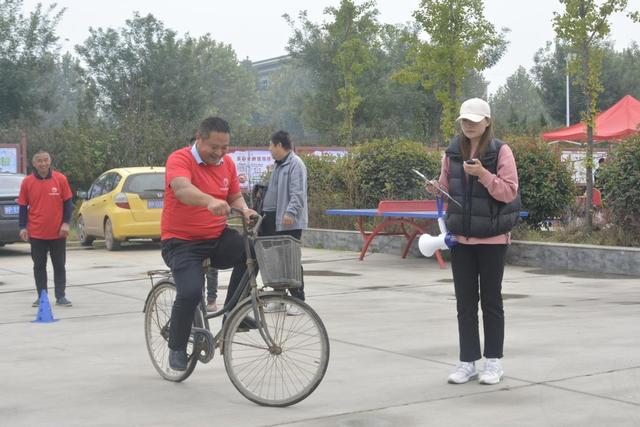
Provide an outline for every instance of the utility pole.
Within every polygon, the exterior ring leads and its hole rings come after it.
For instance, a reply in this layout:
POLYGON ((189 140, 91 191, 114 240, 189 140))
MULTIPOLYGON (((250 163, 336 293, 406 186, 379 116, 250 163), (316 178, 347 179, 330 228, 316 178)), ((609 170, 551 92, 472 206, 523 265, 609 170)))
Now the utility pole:
POLYGON ((570 127, 570 90, 569 86, 570 84, 569 77, 568 66, 567 64, 566 81, 566 127, 570 127))
POLYGON ((575 53, 567 53, 565 61, 566 61, 566 80, 565 84, 566 86, 566 127, 570 127, 570 76, 569 69, 571 61, 575 58, 575 53))

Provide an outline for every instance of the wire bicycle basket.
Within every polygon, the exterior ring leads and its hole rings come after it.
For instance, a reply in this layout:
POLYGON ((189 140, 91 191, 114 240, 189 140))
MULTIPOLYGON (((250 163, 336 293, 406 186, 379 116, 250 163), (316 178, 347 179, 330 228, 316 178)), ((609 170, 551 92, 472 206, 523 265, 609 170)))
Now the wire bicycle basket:
POLYGON ((275 289, 288 288, 298 288, 302 286, 301 253, 301 241, 287 235, 281 235, 279 236, 266 236, 254 238, 254 246, 257 260, 264 285, 275 289))

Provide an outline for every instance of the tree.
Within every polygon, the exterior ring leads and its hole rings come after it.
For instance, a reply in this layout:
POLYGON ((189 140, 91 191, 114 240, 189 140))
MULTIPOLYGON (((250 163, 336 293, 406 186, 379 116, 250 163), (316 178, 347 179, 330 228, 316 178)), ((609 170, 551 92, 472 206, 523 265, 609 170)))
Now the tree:
POLYGON ((311 130, 306 127, 300 112, 303 111, 305 96, 312 88, 312 83, 311 71, 294 61, 284 65, 269 76, 269 84, 267 88, 258 91, 259 105, 255 112, 254 126, 264 126, 275 129, 286 129, 295 141, 309 139, 312 134, 311 130))
MULTIPOLYGON (((553 26, 558 38, 567 43, 572 52, 576 54, 575 60, 569 62, 569 73, 576 76, 576 85, 580 87, 584 99, 585 107, 581 113, 581 117, 587 128, 586 173, 586 226, 588 230, 592 230, 593 146, 593 133, 594 121, 597 110, 598 95, 602 92, 601 72, 602 62, 602 43, 611 30, 608 20, 613 13, 624 11, 627 6, 628 0, 607 0, 598 5, 595 0, 559 0, 564 6, 564 13, 554 12, 553 26)), ((638 16, 628 15, 637 20, 638 16)))
POLYGON ((231 47, 210 39, 208 35, 195 39, 187 36, 182 39, 151 15, 142 17, 136 13, 121 29, 91 29, 89 39, 75 49, 87 65, 86 73, 88 82, 96 88, 98 106, 102 117, 118 130, 119 137, 114 141, 113 152, 114 159, 120 166, 134 164, 145 165, 162 163, 170 151, 187 143, 201 119, 208 115, 219 115, 225 118, 236 128, 249 123, 256 99, 254 77, 246 66, 239 63, 231 47))
MULTIPOLYGON (((559 126, 565 124, 566 110, 566 97, 558 95, 565 92, 567 66, 566 62, 569 52, 569 47, 557 40, 553 43, 547 42, 545 47, 538 50, 534 57, 534 64, 531 71, 550 119, 550 125, 559 126)), ((598 98, 597 105, 598 110, 603 110, 608 108, 628 94, 640 99, 640 75, 637 71, 640 67, 640 50, 635 42, 621 51, 616 51, 610 41, 603 43, 603 58, 601 79, 603 91, 598 98)), ((580 113, 584 108, 584 98, 579 90, 570 90, 570 123, 580 122, 580 113)))
POLYGON ((506 127, 509 133, 513 134, 538 133, 540 130, 541 116, 546 122, 547 113, 537 88, 524 67, 520 66, 514 74, 507 78, 506 83, 497 90, 495 94, 491 97, 492 111, 492 115, 496 124, 501 127, 506 127))
POLYGON ((67 53, 55 64, 55 68, 43 82, 43 86, 52 93, 56 101, 52 106, 51 111, 41 113, 42 118, 41 125, 46 128, 55 128, 60 127, 66 123, 74 125, 82 121, 95 122, 96 118, 95 101, 95 94, 92 88, 84 83, 84 72, 78 59, 67 53))
POLYGON ((418 35, 418 27, 414 25, 382 25, 380 33, 380 48, 375 50, 376 59, 373 66, 363 77, 363 87, 367 96, 363 101, 358 116, 358 125, 357 133, 360 140, 366 140, 390 138, 404 138, 428 142, 437 135, 441 108, 431 91, 426 91, 418 81, 410 85, 402 83, 393 78, 397 71, 409 65, 407 57, 413 41, 418 35))
POLYGON ((56 60, 58 56, 58 38, 55 32, 56 27, 65 10, 56 10, 57 6, 53 4, 44 10, 40 3, 26 18, 21 12, 23 5, 23 0, 0 0, 0 124, 5 126, 13 122, 20 121, 23 125, 36 123, 41 117, 42 112, 51 111, 54 107, 54 89, 49 85, 45 84, 50 75, 55 71, 56 60))
POLYGON ((602 73, 602 81, 604 89, 603 93, 599 96, 598 103, 599 109, 605 109, 616 103, 624 96, 629 94, 637 98, 640 98, 640 63, 640 49, 637 42, 632 42, 630 46, 619 52, 608 46, 605 47, 603 60, 602 73))
POLYGON ((358 89, 357 80, 372 65, 374 58, 372 51, 378 44, 377 38, 378 26, 376 19, 378 11, 374 8, 375 2, 369 1, 357 7, 351 0, 342 0, 339 9, 330 7, 325 10, 335 16, 335 21, 327 26, 328 32, 337 35, 340 41, 333 61, 342 75, 342 86, 338 91, 340 102, 336 108, 344 114, 342 129, 342 139, 353 145, 353 121, 356 110, 364 98, 358 89))
POLYGON ((314 90, 310 92, 303 112, 304 121, 322 132, 331 133, 337 122, 341 122, 340 131, 337 136, 341 141, 349 144, 353 143, 354 118, 358 108, 364 98, 361 83, 363 74, 373 66, 375 57, 372 51, 377 47, 379 26, 376 19, 378 12, 373 1, 368 1, 356 6, 352 0, 342 0, 338 8, 329 7, 323 12, 332 18, 331 22, 319 25, 308 20, 306 12, 302 12, 298 15, 302 25, 296 29, 295 23, 288 15, 284 16, 295 31, 289 40, 288 49, 294 59, 298 59, 303 66, 314 71, 314 90))
MULTIPOLYGON (((398 73, 398 79, 407 83, 420 82, 428 90, 434 90, 436 97, 442 106, 441 129, 446 140, 454 134, 454 122, 461 99, 463 82, 464 78, 473 70, 479 73, 495 64, 505 52, 507 43, 504 38, 505 28, 498 34, 493 25, 484 18, 482 0, 422 0, 419 9, 412 14, 429 37, 430 41, 417 43, 412 53, 412 64, 398 73)), ((476 95, 483 96, 483 92, 476 95)))
MULTIPOLYGON (((557 40, 553 43, 548 41, 544 48, 540 48, 534 55, 534 65, 531 70, 531 72, 537 84, 541 97, 553 123, 557 125, 564 124, 566 116, 566 101, 564 96, 559 96, 559 94, 564 94, 566 90, 566 81, 568 48, 557 40)), ((570 90, 570 123, 575 123, 579 118, 579 112, 582 108, 583 99, 578 92, 574 90, 570 90)))

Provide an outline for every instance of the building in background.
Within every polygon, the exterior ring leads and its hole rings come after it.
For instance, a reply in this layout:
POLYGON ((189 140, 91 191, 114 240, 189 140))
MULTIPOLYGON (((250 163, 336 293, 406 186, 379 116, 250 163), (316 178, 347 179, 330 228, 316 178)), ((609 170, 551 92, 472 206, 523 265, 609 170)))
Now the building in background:
POLYGON ((289 62, 291 58, 290 54, 253 62, 251 64, 257 76, 257 86, 258 90, 266 90, 269 86, 270 81, 269 79, 272 73, 273 73, 289 62))

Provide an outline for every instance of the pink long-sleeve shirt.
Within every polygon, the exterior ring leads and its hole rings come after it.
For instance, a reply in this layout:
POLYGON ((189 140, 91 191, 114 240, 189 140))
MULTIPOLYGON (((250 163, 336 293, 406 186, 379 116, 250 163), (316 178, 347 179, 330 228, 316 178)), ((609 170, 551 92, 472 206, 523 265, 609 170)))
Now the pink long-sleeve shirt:
MULTIPOLYGON (((485 170, 484 174, 478 177, 478 182, 485 186, 489 194, 496 200, 506 203, 513 201, 516 197, 519 184, 516 165, 512 150, 506 144, 501 147, 498 157, 496 175, 485 170)), ((510 244, 510 233, 505 233, 500 235, 483 238, 467 237, 459 235, 455 235, 456 240, 463 244, 510 244)), ((448 192, 449 163, 449 159, 445 156, 442 162, 439 182, 448 192)), ((474 158, 475 153, 471 153, 471 158, 474 158)))

